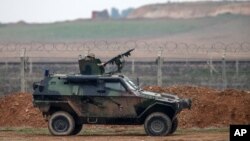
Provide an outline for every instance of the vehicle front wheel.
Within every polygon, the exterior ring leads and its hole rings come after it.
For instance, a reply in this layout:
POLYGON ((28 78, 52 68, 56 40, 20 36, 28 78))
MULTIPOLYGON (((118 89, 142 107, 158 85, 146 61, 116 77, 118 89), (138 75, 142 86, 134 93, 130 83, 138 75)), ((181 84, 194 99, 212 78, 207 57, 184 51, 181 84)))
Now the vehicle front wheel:
POLYGON ((144 123, 145 132, 149 135, 154 136, 164 136, 169 134, 171 130, 172 124, 171 120, 170 119, 166 114, 158 112, 154 113, 153 113, 149 115, 146 119, 144 123))
POLYGON ((75 128, 75 122, 72 116, 68 113, 63 111, 58 111, 60 112, 55 112, 49 119, 48 126, 49 130, 52 135, 58 135, 56 136, 63 135, 71 135, 71 132, 72 134, 75 128))

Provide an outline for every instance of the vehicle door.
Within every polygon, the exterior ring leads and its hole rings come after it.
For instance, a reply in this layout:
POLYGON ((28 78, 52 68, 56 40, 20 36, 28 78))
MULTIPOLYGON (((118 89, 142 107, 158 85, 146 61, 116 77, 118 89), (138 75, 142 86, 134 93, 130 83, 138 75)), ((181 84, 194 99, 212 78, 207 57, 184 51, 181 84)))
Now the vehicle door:
POLYGON ((106 117, 135 117, 136 115, 135 105, 140 102, 140 98, 132 94, 126 85, 122 80, 123 79, 116 78, 118 79, 103 79, 101 83, 104 83, 100 86, 104 86, 102 87, 104 88, 100 87, 100 92, 104 99, 103 104, 103 105, 106 109, 104 115, 106 117))
POLYGON ((81 82, 80 90, 79 91, 79 95, 82 95, 81 100, 81 111, 83 116, 90 117, 120 117, 124 115, 123 110, 125 108, 126 104, 126 99, 121 95, 125 95, 127 92, 126 88, 122 84, 119 79, 111 79, 105 78, 107 79, 86 80, 86 82, 81 82))
POLYGON ((121 79, 117 78, 118 79, 110 78, 104 78, 106 79, 91 80, 93 81, 84 82, 81 87, 79 92, 83 95, 82 100, 82 111, 84 115, 84 116, 93 117, 135 117, 136 115, 135 105, 139 103, 140 102, 140 98, 132 94, 131 93, 124 82, 121 79))

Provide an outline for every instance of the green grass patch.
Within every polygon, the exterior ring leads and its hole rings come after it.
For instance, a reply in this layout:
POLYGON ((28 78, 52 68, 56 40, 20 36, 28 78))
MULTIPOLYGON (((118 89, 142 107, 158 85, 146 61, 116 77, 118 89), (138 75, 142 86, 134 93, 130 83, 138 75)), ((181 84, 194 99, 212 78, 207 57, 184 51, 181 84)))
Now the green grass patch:
POLYGON ((0 41, 22 41, 20 42, 37 41, 80 41, 84 39, 88 40, 91 39, 109 39, 143 37, 157 37, 168 36, 196 31, 213 26, 223 24, 229 21, 234 21, 238 20, 248 24, 250 18, 245 16, 227 15, 222 15, 217 17, 209 17, 193 19, 153 19, 125 20, 106 20, 102 21, 94 20, 83 20, 77 21, 65 22, 46 24, 22 24, 4 25, 0 25, 0 41))
POLYGON ((32 41, 64 41, 86 39, 111 39, 115 38, 136 37, 143 37, 160 36, 165 34, 168 35, 175 34, 181 32, 186 32, 197 27, 192 24, 185 24, 181 21, 172 21, 172 22, 164 20, 155 20, 157 21, 149 20, 144 21, 140 20, 130 20, 126 21, 122 20, 115 21, 110 20, 106 21, 89 21, 75 22, 61 23, 38 25, 32 25, 8 26, 0 28, 0 36, 2 40, 27 41, 31 40, 32 41))

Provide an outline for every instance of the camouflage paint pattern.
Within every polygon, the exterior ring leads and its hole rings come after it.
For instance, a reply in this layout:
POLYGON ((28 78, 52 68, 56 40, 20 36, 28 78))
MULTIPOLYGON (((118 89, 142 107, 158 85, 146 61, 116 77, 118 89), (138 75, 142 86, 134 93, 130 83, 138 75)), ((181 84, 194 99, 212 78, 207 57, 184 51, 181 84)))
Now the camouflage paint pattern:
MULTIPOLYGON (((181 107, 182 100, 175 96, 168 95, 167 98, 160 94, 144 91, 137 89, 131 89, 129 85, 126 81, 126 76, 116 75, 107 76, 101 75, 63 75, 58 74, 47 77, 42 81, 34 87, 33 99, 34 99, 33 103, 45 114, 47 114, 56 107, 64 108, 65 107, 70 107, 71 112, 76 113, 79 117, 84 118, 89 118, 91 117, 108 119, 113 118, 125 118, 138 119, 148 112, 152 108, 165 109, 165 113, 171 113, 171 117, 174 118, 178 112, 184 108, 189 108, 187 107, 181 107)), ((99 122, 87 121, 89 123, 97 123, 99 122)))
POLYGON ((169 116, 173 120, 182 109, 191 107, 191 100, 187 99, 181 99, 175 95, 167 94, 162 94, 144 91, 136 86, 128 77, 121 75, 113 75, 114 71, 108 74, 104 74, 104 66, 109 63, 117 65, 117 73, 124 67, 120 59, 126 56, 127 58, 134 49, 131 49, 124 53, 119 55, 102 64, 99 59, 94 58, 94 55, 85 57, 86 58, 78 60, 81 74, 75 74, 71 75, 63 74, 56 74, 50 75, 46 71, 44 79, 40 82, 33 83, 34 94, 33 92, 33 102, 34 106, 38 107, 45 117, 52 115, 56 111, 65 111, 73 115, 78 119, 76 122, 82 123, 117 124, 141 124, 145 121, 146 116, 153 112, 162 112, 169 116))

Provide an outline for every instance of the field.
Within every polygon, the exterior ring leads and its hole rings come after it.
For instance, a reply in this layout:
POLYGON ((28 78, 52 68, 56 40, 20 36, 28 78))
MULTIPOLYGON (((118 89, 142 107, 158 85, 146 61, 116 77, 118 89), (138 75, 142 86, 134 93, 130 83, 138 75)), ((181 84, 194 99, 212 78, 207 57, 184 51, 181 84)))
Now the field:
POLYGON ((142 140, 146 141, 150 140, 159 141, 165 140, 178 141, 182 140, 189 141, 198 141, 202 140, 211 141, 218 140, 223 141, 229 139, 229 135, 228 128, 218 128, 196 129, 181 129, 177 131, 174 135, 163 137, 154 137, 146 136, 142 127, 137 125, 136 127, 132 126, 121 127, 117 126, 88 126, 82 130, 77 136, 63 137, 54 137, 49 134, 47 129, 43 128, 29 128, 25 127, 13 128, 0 128, 0 133, 1 141, 18 141, 22 140, 29 141, 58 141, 65 140, 69 141, 80 140, 97 141, 95 140, 112 141, 122 141, 126 140, 135 141, 142 141, 142 140))
POLYGON ((192 19, 156 19, 152 20, 148 19, 126 20, 82 20, 45 24, 27 24, 22 22, 15 24, 0 24, 0 41, 3 42, 68 42, 88 40, 124 40, 137 39, 163 40, 185 42, 200 43, 204 42, 208 43, 220 41, 223 42, 242 42, 247 41, 250 33, 248 28, 250 17, 246 16, 225 14, 215 17, 208 17, 192 19))
POLYGON ((69 22, 63 23, 59 23, 40 25, 17 25, 3 26, 0 30, 1 40, 8 40, 10 39, 16 41, 23 41, 27 40, 36 41, 65 41, 87 39, 114 39, 128 37, 142 37, 159 36, 163 34, 173 34, 181 32, 185 32, 190 30, 195 27, 190 24, 184 26, 183 22, 179 21, 157 20, 126 20, 110 21, 112 20, 102 21, 97 21, 85 20, 83 21, 69 22))

